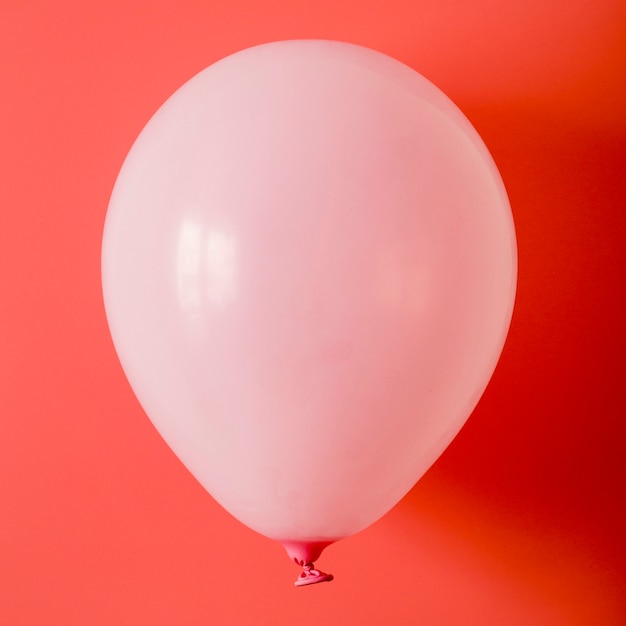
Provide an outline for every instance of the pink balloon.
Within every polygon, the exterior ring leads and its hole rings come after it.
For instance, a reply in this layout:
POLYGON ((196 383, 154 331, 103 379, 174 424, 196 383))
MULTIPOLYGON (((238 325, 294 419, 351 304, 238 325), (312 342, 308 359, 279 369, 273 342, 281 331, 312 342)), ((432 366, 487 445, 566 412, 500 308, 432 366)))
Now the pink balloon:
POLYGON ((328 579, 311 567, 325 546, 367 527, 396 505, 449 444, 476 405, 494 370, 510 323, 516 284, 516 241, 510 207, 498 172, 480 137, 456 106, 430 82, 400 62, 366 48, 330 41, 286 41, 250 48, 212 65, 185 84, 158 110, 132 147, 116 182, 106 219, 102 257, 103 292, 110 329, 123 369, 148 416, 182 462, 222 506, 247 526, 284 544, 292 558, 306 567, 298 584, 328 579))

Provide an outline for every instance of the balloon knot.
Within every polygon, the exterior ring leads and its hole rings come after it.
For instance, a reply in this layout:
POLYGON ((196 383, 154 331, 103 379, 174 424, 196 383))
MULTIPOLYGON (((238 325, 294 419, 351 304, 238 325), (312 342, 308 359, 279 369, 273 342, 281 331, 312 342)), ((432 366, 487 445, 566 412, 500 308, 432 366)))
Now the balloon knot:
POLYGON ((304 568, 294 583, 295 586, 304 586, 324 582, 332 581, 334 577, 332 574, 327 574, 317 569, 315 569, 313 563, 304 563, 299 563, 304 568))

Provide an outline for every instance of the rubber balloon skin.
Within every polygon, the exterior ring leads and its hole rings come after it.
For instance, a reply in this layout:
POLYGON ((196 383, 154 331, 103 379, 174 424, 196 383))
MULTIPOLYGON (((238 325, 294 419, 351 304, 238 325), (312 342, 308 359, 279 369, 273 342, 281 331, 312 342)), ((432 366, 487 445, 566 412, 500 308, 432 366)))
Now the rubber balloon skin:
POLYGON ((303 585, 323 547, 373 524, 402 498, 444 450, 474 409, 496 366, 510 324, 516 283, 516 245, 512 216, 501 178, 480 137, 456 106, 429 81, 400 62, 366 48, 330 41, 285 41, 254 47, 219 61, 188 81, 160 108, 136 140, 117 179, 106 218, 102 256, 103 293, 110 330, 125 374, 148 416, 181 461, 222 506, 247 526, 284 544, 292 559, 304 566, 303 585))

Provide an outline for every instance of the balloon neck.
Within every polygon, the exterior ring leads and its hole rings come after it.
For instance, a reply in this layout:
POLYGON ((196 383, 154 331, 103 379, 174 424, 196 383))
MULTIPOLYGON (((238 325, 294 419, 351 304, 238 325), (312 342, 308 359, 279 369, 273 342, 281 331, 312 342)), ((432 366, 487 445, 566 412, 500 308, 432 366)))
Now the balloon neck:
POLYGON ((308 563, 312 563, 318 559, 326 547, 335 542, 333 541, 297 541, 280 541, 287 552, 288 556, 298 565, 303 566, 308 563))
POLYGON ((282 541, 281 543, 286 550, 289 556, 295 563, 303 568, 303 570, 294 583, 295 586, 304 586, 314 584, 321 582, 328 582, 333 580, 333 575, 325 573, 315 568, 313 564, 320 556, 324 549, 335 541, 282 541))

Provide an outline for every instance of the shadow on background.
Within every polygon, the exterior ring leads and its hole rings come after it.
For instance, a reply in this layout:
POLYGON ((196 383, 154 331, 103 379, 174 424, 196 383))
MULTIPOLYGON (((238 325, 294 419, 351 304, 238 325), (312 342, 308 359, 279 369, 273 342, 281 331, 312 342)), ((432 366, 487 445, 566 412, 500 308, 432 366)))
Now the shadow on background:
POLYGON ((520 267, 517 303, 509 338, 495 376, 475 412, 443 457, 401 504, 402 518, 396 525, 427 549, 429 557, 450 561, 446 576, 458 577, 458 583, 488 593, 494 605, 505 603, 518 607, 519 624, 617 624, 626 623, 626 547, 623 530, 626 524, 623 496, 626 474, 624 459, 626 432, 622 355, 626 352, 625 314, 626 182, 623 171, 626 160, 626 132, 599 119, 583 125, 548 108, 509 105, 505 108, 489 107, 466 111, 491 149, 508 189, 517 228, 520 267))

